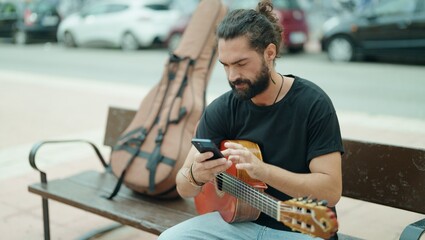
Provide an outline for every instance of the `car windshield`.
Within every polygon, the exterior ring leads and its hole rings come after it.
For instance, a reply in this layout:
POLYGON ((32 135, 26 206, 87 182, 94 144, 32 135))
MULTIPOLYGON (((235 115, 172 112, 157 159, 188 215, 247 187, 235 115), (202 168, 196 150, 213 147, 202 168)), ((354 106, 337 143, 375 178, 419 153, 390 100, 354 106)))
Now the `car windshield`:
POLYGON ((129 5, 123 4, 108 4, 110 5, 106 5, 106 9, 105 13, 115 13, 124 11, 128 9, 129 7, 129 5))

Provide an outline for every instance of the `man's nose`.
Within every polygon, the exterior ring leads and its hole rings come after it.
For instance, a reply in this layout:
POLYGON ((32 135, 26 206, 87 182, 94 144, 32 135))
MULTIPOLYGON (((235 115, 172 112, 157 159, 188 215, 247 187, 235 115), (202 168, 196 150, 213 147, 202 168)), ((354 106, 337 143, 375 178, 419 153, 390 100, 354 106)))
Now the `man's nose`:
POLYGON ((239 71, 238 71, 234 68, 229 68, 228 71, 228 80, 230 81, 234 81, 240 78, 240 76, 239 71))

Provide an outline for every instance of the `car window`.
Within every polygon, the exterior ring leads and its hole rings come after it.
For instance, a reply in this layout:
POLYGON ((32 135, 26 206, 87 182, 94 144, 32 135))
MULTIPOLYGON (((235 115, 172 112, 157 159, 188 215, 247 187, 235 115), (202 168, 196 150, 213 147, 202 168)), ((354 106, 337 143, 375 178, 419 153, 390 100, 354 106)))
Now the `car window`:
POLYGON ((150 9, 158 11, 164 11, 169 10, 169 6, 164 4, 147 4, 143 7, 150 9))
POLYGON ((122 4, 111 4, 107 6, 106 14, 107 13, 116 13, 124 11, 128 9, 129 7, 128 5, 122 4))
POLYGON ((376 7, 374 11, 375 14, 379 16, 392 15, 403 14, 410 13, 414 12, 415 6, 415 1, 411 0, 382 0, 376 7))
POLYGON ((108 10, 108 5, 102 4, 91 5, 86 8, 82 10, 81 15, 85 16, 92 15, 97 15, 106 13, 108 10))

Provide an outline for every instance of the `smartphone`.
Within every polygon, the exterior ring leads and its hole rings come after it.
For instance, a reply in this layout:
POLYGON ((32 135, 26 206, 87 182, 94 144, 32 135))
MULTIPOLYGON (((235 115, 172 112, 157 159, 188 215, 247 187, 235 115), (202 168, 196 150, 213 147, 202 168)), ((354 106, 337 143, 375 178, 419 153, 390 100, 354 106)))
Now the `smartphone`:
POLYGON ((192 143, 197 149, 200 153, 209 152, 213 152, 214 156, 209 159, 206 160, 211 160, 220 158, 224 158, 223 154, 221 152, 213 142, 209 139, 205 139, 193 138, 192 141, 192 143))

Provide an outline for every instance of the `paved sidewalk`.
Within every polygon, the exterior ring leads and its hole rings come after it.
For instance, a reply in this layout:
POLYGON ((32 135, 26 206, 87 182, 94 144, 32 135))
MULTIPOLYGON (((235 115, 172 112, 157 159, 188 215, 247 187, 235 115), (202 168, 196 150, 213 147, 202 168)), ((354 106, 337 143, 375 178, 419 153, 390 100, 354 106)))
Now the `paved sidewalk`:
MULTIPOLYGON (((43 232, 40 197, 27 192, 27 186, 39 180, 39 175, 31 169, 28 163, 28 154, 32 144, 40 140, 55 139, 88 139, 102 146, 107 110, 109 106, 117 106, 135 109, 148 90, 138 85, 103 84, 89 80, 80 80, 4 71, 0 71, 0 222, 1 239, 43 239, 43 232)), ((367 203, 347 198, 343 198, 337 206, 341 232, 367 239, 397 239, 404 226, 425 217, 422 215, 367 203)), ((360 113, 346 112, 339 112, 339 116, 343 135, 345 137, 406 146, 425 148, 425 121, 379 116, 372 116, 360 113)), ((70 145, 53 147, 39 152, 40 167, 46 170, 50 179, 69 175, 90 168, 101 170, 101 166, 96 160, 90 150, 78 145, 70 145)), ((52 239, 74 239, 95 229, 113 224, 110 220, 65 205, 50 201, 52 239)), ((128 227, 123 227, 97 239, 156 239, 156 236, 128 227)), ((102 147, 102 151, 106 157, 109 150, 102 147)), ((215 96, 209 96, 210 101, 215 96)))

